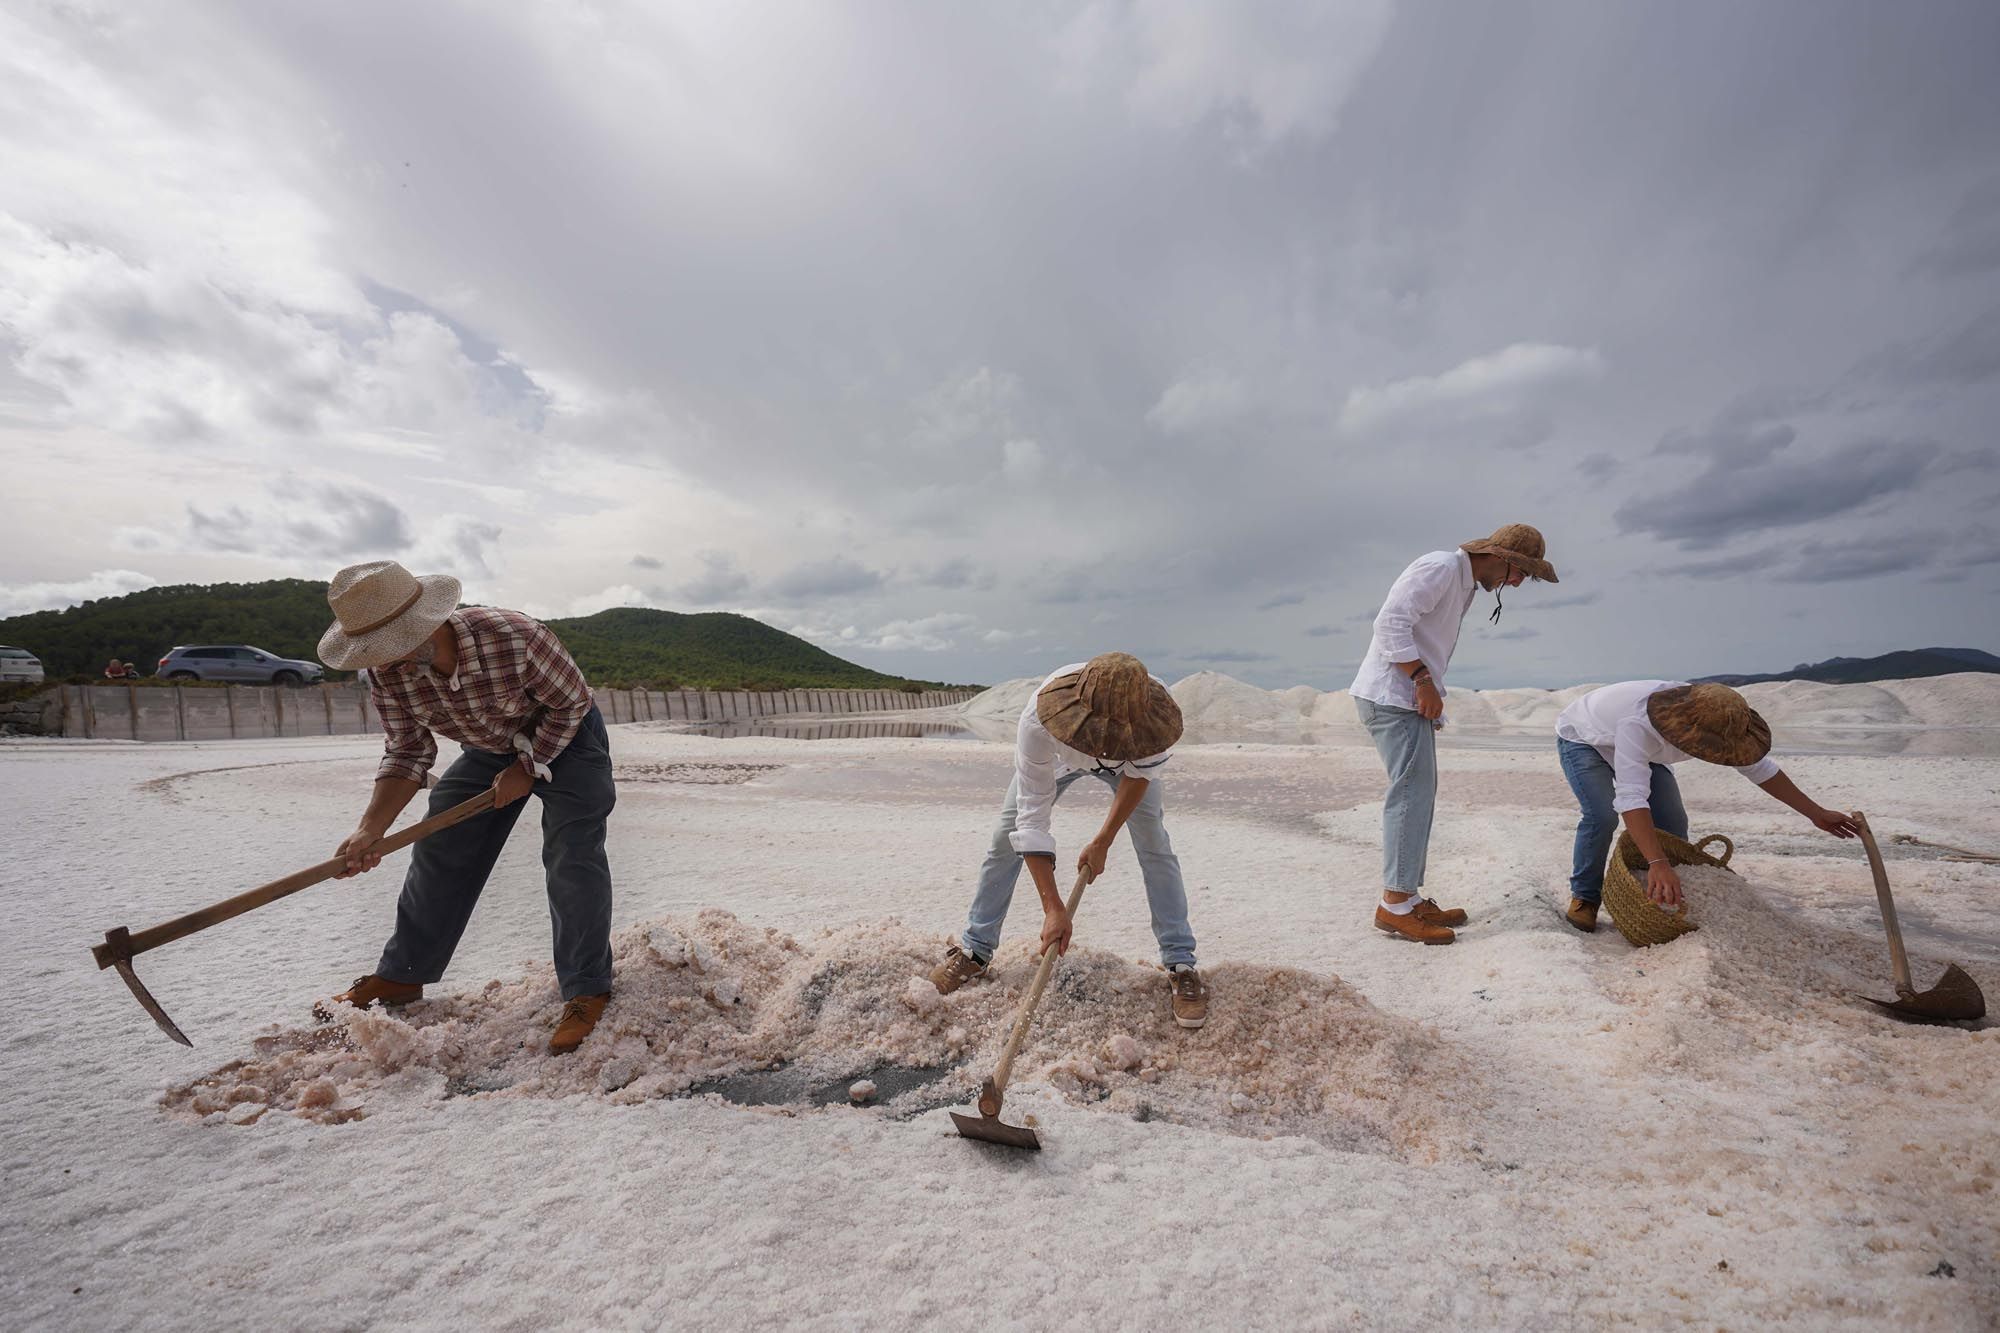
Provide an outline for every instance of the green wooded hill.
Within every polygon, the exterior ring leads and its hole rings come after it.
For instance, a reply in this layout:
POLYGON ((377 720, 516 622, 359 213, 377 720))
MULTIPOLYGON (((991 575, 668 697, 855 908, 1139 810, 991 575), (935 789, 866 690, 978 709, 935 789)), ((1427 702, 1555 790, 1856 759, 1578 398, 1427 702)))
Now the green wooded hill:
MULTIPOLYGON (((22 647, 38 655, 50 680, 77 674, 97 676, 110 657, 133 661, 149 675, 167 649, 180 644, 244 643, 287 657, 316 660, 317 642, 330 620, 323 583, 285 578, 260 582, 162 586, 69 608, 0 619, 0 643, 22 647)), ((687 614, 643 608, 614 608, 589 616, 548 621, 594 684, 721 689, 837 688, 899 689, 937 686, 876 672, 837 657, 804 640, 756 620, 731 613, 687 614)))

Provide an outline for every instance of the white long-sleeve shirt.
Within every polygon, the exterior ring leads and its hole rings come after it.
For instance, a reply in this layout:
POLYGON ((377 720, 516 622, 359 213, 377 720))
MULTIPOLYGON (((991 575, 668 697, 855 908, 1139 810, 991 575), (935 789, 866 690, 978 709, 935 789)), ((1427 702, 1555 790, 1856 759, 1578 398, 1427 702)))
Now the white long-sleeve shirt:
MULTIPOLYGON (((1674 765, 1691 757, 1667 741, 1651 723, 1646 703, 1654 693, 1686 684, 1678 681, 1646 680, 1604 686, 1574 700, 1559 714, 1556 730, 1559 738, 1593 746, 1614 769, 1614 812, 1649 808, 1651 783, 1650 764, 1674 765)), ((1735 769, 1755 784, 1763 784, 1781 772, 1780 765, 1768 755, 1755 763, 1735 769)))
POLYGON ((1427 553, 1410 564, 1396 579, 1376 617, 1370 645, 1350 689, 1350 696, 1382 705, 1415 710, 1415 685, 1395 664, 1421 659, 1430 669, 1441 699, 1445 693, 1444 679, 1460 632, 1461 623, 1477 591, 1469 555, 1460 549, 1427 553))
POLYGON ((1090 756, 1057 741, 1041 722, 1037 710, 1039 694, 1056 678, 1081 670, 1086 663, 1076 663, 1052 672, 1029 700, 1019 719, 1015 760, 1018 789, 1015 830, 1009 835, 1012 848, 1021 855, 1055 855, 1055 843, 1049 827, 1059 779, 1069 772, 1098 772, 1157 781, 1159 771, 1171 756, 1171 749, 1153 757, 1130 761, 1112 761, 1090 756))

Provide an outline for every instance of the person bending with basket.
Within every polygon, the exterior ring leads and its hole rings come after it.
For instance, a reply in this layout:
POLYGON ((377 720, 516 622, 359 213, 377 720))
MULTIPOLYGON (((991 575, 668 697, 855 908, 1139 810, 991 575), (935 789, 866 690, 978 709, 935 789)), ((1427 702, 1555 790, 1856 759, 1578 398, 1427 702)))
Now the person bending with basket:
POLYGON ((1182 732, 1182 714, 1166 687, 1134 657, 1114 651, 1050 674, 1025 707, 1018 722, 1014 772, 979 878, 965 931, 929 976, 940 993, 950 994, 988 970, 1022 865, 1025 861, 1044 910, 1040 947, 1066 952, 1073 930, 1055 879, 1056 845, 1050 829, 1052 809, 1063 790, 1087 775, 1113 788, 1112 804, 1097 835, 1080 852, 1076 867, 1093 878, 1103 872, 1109 848, 1121 828, 1128 828, 1138 858, 1161 958, 1169 974, 1171 1011, 1179 1027, 1195 1029, 1207 1022, 1208 994, 1198 970, 1182 871, 1164 825, 1159 776, 1182 732))
POLYGON ((361 1007, 405 1004, 421 998, 424 984, 440 980, 529 793, 542 800, 543 856, 563 1007, 548 1046, 553 1054, 572 1052, 590 1034, 605 1008, 612 985, 611 921, 612 887, 605 846, 615 792, 606 728, 580 670, 552 631, 521 612, 479 607, 457 608, 460 582, 446 575, 414 577, 397 562, 354 565, 336 574, 327 595, 337 620, 320 642, 320 659, 337 670, 367 669, 370 696, 383 726, 385 752, 360 826, 338 847, 351 875, 372 869, 382 858, 370 850, 419 791, 431 785, 437 733, 462 744, 463 750, 432 788, 428 812, 434 816, 491 788, 495 808, 416 842, 399 900, 395 928, 374 971, 335 999, 361 1007))
POLYGON ((1858 830, 1849 815, 1825 808, 1807 797, 1770 757, 1771 733, 1767 723, 1736 690, 1724 685, 1648 680, 1606 685, 1576 699, 1559 714, 1556 727, 1561 767, 1582 809, 1575 837, 1567 921, 1582 932, 1594 932, 1601 904, 1607 857, 1621 821, 1648 862, 1646 896, 1664 908, 1677 908, 1682 901, 1680 879, 1658 835, 1661 831, 1685 841, 1690 827, 1672 766, 1691 758, 1731 767, 1826 832, 1840 838, 1857 837, 1858 830))

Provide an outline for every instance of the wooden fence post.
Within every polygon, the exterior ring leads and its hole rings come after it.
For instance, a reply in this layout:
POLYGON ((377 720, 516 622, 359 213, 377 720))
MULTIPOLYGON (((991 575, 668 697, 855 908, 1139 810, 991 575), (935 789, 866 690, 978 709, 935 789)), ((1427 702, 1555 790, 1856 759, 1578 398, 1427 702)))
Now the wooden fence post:
POLYGON ((335 734, 331 696, 326 686, 322 684, 318 689, 321 694, 325 716, 326 735, 331 736, 335 734))
POLYGON ((132 740, 136 741, 140 740, 136 686, 128 680, 127 685, 129 727, 132 740))
POLYGON ((167 687, 172 690, 175 702, 177 741, 187 741, 187 732, 185 708, 185 694, 184 687, 177 685, 167 687))

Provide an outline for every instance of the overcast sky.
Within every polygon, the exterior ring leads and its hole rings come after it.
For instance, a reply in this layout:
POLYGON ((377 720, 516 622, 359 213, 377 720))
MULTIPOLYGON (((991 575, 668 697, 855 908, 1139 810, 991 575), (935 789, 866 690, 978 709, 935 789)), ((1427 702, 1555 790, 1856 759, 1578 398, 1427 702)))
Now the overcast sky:
POLYGON ((2000 5, 1848 3, 1060 3, 132 4, 8 4, 0 21, 0 615, 170 582, 316 577, 369 557, 462 576, 469 598, 557 617, 622 604, 745 611, 871 666, 934 679, 993 681, 1124 648, 1170 679, 1209 667, 1266 685, 1346 685, 1385 587, 1411 558, 1522 520, 1542 527, 1563 582, 1513 591, 1497 630, 1475 603, 1451 678, 1480 686, 1698 674, 1935 644, 2000 649, 2000 5))

